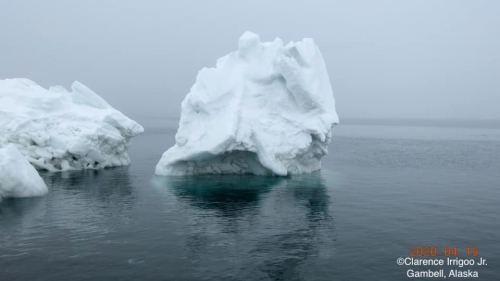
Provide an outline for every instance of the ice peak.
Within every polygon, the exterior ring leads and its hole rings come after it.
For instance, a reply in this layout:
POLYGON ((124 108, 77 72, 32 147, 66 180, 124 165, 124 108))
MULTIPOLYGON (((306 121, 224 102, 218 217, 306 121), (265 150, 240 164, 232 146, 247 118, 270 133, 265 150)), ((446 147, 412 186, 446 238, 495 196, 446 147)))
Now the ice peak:
POLYGON ((244 58, 251 54, 254 50, 258 49, 258 48, 260 44, 260 36, 256 34, 249 31, 246 31, 240 38, 238 43, 240 56, 244 58))

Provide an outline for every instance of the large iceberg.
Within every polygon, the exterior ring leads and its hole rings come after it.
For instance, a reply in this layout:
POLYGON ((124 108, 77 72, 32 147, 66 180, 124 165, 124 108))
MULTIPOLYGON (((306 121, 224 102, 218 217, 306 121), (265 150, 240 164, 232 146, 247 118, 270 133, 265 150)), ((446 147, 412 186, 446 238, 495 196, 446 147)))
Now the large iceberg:
POLYGON ((0 148, 10 143, 14 144, 32 165, 39 169, 54 171, 77 169, 91 169, 127 165, 131 162, 127 153, 131 138, 143 132, 144 128, 112 107, 103 99, 91 90, 79 82, 74 82, 71 87, 72 91, 68 92, 61 86, 52 87, 48 90, 27 79, 6 79, 0 81, 0 148))
POLYGON ((247 32, 240 37, 238 50, 218 59, 216 68, 205 68, 200 71, 194 84, 182 103, 180 124, 175 138, 177 143, 165 152, 156 167, 156 175, 224 174, 229 173, 267 175, 284 175, 312 172, 321 168, 321 159, 327 152, 327 147, 331 140, 333 126, 339 122, 335 107, 335 103, 325 63, 319 50, 312 39, 305 39, 299 42, 291 42, 285 46, 279 38, 271 42, 261 43, 258 35, 247 32))
POLYGON ((46 184, 35 169, 18 150, 15 145, 10 144, 5 147, 0 149, 0 202, 2 198, 15 197, 24 197, 41 196, 47 193, 48 191, 46 184))

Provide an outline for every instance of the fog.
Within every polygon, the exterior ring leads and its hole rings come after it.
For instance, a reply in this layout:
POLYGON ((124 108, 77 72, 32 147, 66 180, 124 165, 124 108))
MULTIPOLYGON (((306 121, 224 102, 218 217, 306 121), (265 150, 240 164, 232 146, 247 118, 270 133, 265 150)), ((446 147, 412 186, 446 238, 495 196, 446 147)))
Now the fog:
POLYGON ((98 93, 113 106, 141 123, 160 123, 179 116, 181 99, 188 93, 200 68, 214 66, 216 59, 236 49, 239 36, 247 30, 260 34, 262 41, 269 41, 279 36, 286 42, 311 36, 319 47, 327 64, 340 118, 423 118, 500 119, 500 1, 315 1, 193 1, 47 1, 3 1, 0 7, 0 78, 27 77, 45 87, 59 84, 69 88, 74 79, 80 81, 98 93))

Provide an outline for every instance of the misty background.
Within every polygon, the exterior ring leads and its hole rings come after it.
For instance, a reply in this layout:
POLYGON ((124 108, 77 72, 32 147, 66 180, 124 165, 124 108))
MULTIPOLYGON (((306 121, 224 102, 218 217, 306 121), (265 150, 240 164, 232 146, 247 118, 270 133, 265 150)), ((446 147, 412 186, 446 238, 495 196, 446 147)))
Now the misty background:
POLYGON ((259 34, 262 41, 270 41, 279 36, 285 42, 311 36, 320 48, 327 65, 341 120, 358 119, 500 119, 500 1, 315 1, 136 1, 63 1, 47 0, 43 1, 2 1, 0 8, 0 79, 22 77, 31 79, 46 88, 53 85, 62 85, 69 89, 72 82, 78 80, 92 89, 117 109, 146 126, 150 123, 160 124, 179 118, 181 101, 188 92, 201 68, 214 66, 217 58, 236 50, 239 36, 248 30, 259 34))

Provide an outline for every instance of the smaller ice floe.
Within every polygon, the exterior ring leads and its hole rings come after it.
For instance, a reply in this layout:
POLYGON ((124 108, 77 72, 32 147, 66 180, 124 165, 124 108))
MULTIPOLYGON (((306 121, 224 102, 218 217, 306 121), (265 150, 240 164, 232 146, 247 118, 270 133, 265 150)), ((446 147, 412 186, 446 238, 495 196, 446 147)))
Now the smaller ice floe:
POLYGON ((45 183, 36 170, 26 159, 13 144, 10 144, 5 147, 0 149, 0 201, 2 198, 17 197, 31 197, 44 195, 49 191, 45 183))
POLYGON ((70 93, 60 86, 52 87, 48 90, 27 79, 6 79, 0 81, 0 148, 12 142, 32 165, 39 169, 54 171, 89 169, 94 169, 115 166, 123 166, 131 163, 127 152, 131 138, 143 132, 143 127, 112 107, 103 99, 89 88, 78 82, 73 82, 70 93))

